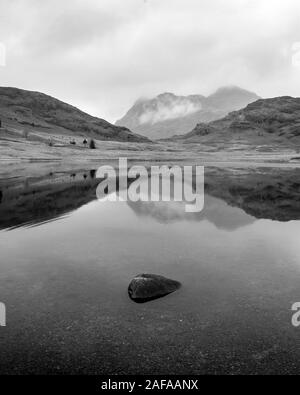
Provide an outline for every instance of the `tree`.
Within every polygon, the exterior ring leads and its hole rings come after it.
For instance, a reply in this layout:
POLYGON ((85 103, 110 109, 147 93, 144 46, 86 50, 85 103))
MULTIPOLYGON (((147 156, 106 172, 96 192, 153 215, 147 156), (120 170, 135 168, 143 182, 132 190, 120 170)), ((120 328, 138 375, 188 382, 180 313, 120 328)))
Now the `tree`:
POLYGON ((89 148, 92 149, 96 149, 96 145, 94 140, 92 139, 91 139, 89 144, 89 148))

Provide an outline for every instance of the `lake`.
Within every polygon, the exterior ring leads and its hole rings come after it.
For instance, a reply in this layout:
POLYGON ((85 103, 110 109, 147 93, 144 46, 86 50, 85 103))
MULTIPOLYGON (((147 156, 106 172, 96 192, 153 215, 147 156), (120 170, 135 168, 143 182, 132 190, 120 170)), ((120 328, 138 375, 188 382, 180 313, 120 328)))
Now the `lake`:
POLYGON ((34 373, 147 374, 269 374, 300 373, 300 329, 292 326, 292 305, 300 299, 300 169, 268 167, 247 167, 221 168, 212 166, 205 169, 205 206, 201 213, 186 213, 181 202, 112 202, 96 199, 97 179, 93 168, 69 172, 50 172, 41 176, 0 179, 0 301, 6 304, 8 325, 0 328, 0 373, 34 373), (183 285, 179 290, 165 297, 141 304, 134 303, 128 296, 127 288, 132 278, 140 273, 155 273, 179 281, 183 285))

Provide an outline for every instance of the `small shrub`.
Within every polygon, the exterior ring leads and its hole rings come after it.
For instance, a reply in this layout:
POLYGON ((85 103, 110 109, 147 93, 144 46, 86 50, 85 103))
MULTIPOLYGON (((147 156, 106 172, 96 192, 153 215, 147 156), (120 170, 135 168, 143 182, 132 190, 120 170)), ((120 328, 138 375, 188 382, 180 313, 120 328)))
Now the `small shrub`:
POLYGON ((92 149, 96 149, 96 145, 94 140, 92 139, 91 139, 89 144, 89 148, 92 149))

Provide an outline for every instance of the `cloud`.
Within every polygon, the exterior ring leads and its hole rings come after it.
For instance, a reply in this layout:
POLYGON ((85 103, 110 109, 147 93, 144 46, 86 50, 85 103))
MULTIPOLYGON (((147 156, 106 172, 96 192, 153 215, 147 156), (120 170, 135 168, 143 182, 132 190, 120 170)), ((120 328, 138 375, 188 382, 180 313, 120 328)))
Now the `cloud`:
POLYGON ((299 68, 300 66, 300 42, 297 42, 292 45, 293 56, 292 60, 293 66, 299 68))
POLYGON ((165 91, 186 95, 196 93, 207 95, 220 86, 231 84, 247 88, 264 97, 283 94, 300 95, 299 68, 293 66, 293 44, 300 41, 299 19, 300 15, 300 4, 298 0, 212 0, 106 0, 13 0, 0 0, 0 41, 7 47, 6 59, 7 67, 0 69, 0 84, 16 86, 48 93, 96 115, 112 121, 121 117, 139 96, 153 96, 165 91))
POLYGON ((6 63, 6 48, 4 44, 2 43, 0 43, 0 65, 1 67, 5 67, 6 63))
POLYGON ((149 109, 144 112, 139 118, 139 123, 144 124, 148 123, 153 124, 171 119, 175 119, 177 118, 186 116, 196 112, 202 109, 201 103, 194 103, 186 98, 177 98, 175 101, 175 99, 166 103, 160 102, 156 103, 155 109, 149 109))

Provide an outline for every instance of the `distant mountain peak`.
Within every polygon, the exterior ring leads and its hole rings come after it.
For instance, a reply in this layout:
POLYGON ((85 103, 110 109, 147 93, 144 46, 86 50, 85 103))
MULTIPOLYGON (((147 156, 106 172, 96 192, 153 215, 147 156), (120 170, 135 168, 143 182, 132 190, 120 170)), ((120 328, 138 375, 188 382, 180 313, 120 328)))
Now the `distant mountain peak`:
POLYGON ((233 94, 251 96, 256 97, 257 99, 261 98, 255 93, 240 87, 233 85, 227 85, 229 86, 224 86, 219 88, 213 93, 210 95, 208 96, 210 97, 218 95, 231 95, 233 94))
POLYGON ((164 92, 151 99, 144 99, 136 102, 132 108, 128 111, 124 117, 115 123, 119 126, 124 126, 135 132, 151 138, 165 138, 177 134, 182 134, 186 133, 195 127, 198 122, 209 122, 223 117, 230 112, 244 107, 259 98, 256 94, 235 86, 226 86, 219 89, 211 95, 207 97, 195 94, 186 96, 179 96, 171 92, 164 92))
POLYGON ((165 92, 163 93, 158 95, 157 98, 173 98, 177 96, 173 93, 169 92, 165 92))
POLYGON ((225 86, 220 87, 214 92, 216 93, 220 93, 233 91, 248 92, 250 92, 249 91, 240 87, 236 85, 227 85, 225 86))
POLYGON ((260 97, 254 93, 239 87, 235 86, 225 86, 220 88, 214 93, 207 97, 207 103, 213 107, 221 108, 225 111, 229 112, 241 109, 248 105, 248 104, 258 100, 260 97))

